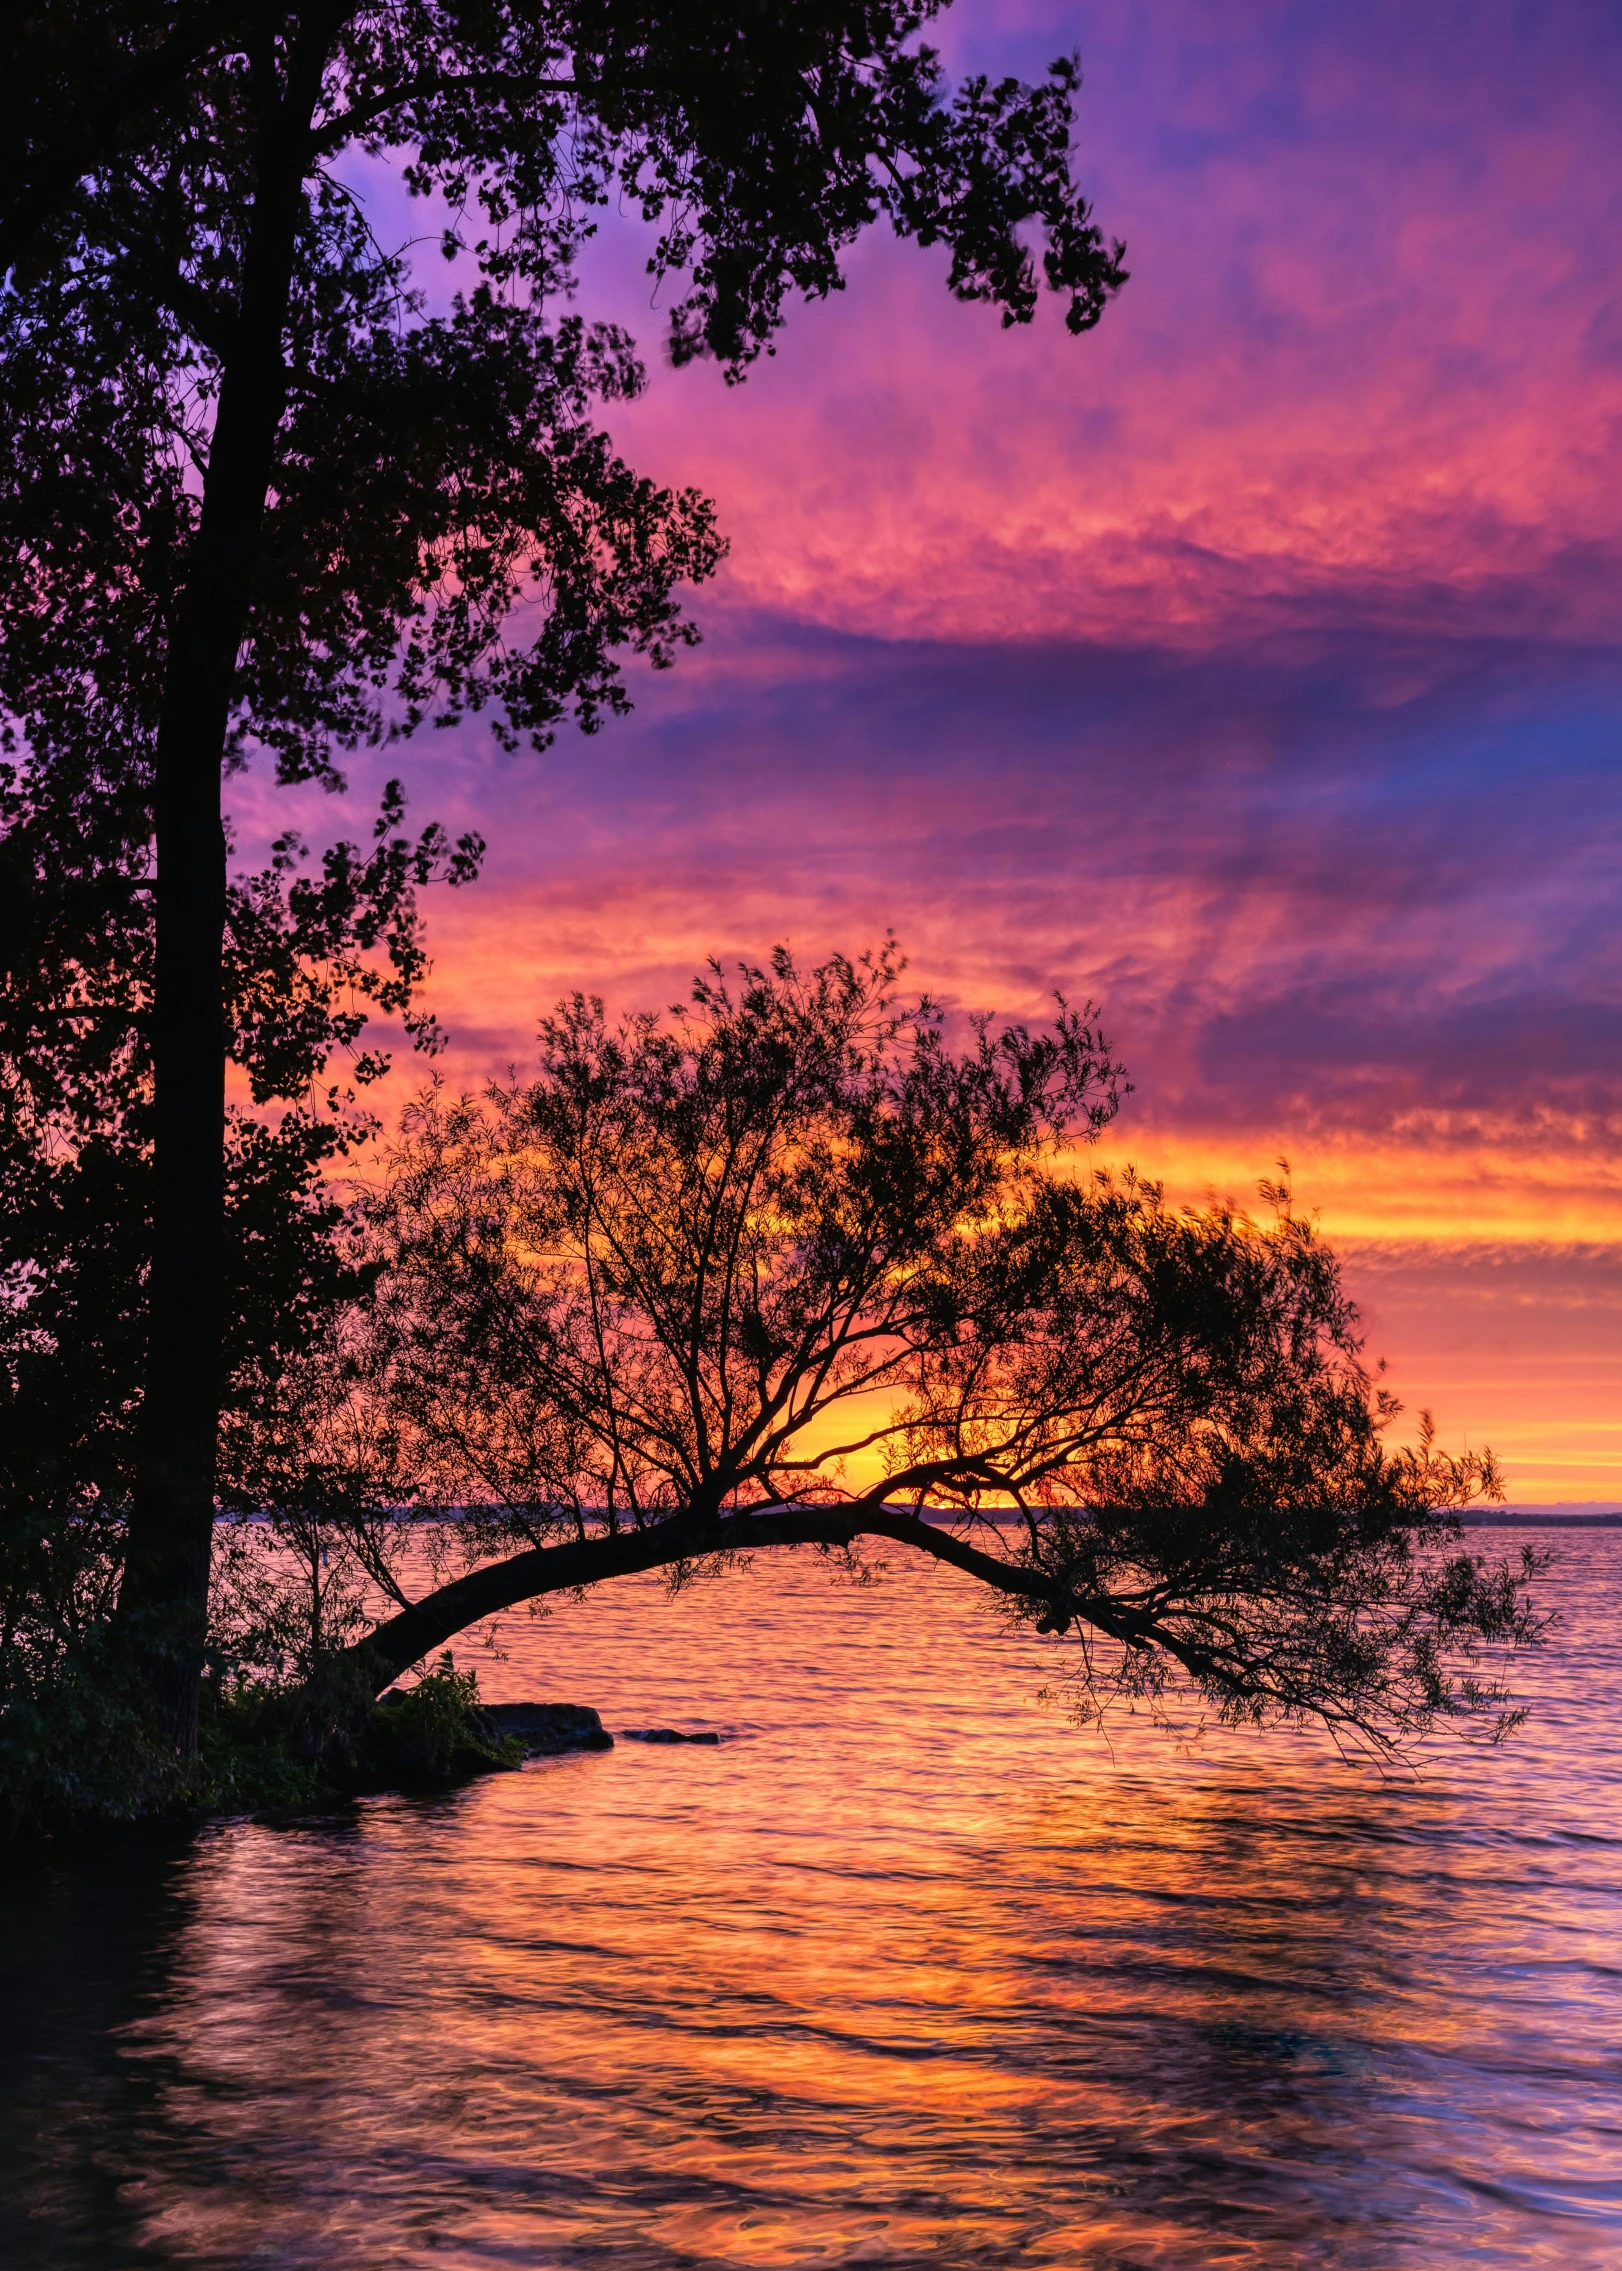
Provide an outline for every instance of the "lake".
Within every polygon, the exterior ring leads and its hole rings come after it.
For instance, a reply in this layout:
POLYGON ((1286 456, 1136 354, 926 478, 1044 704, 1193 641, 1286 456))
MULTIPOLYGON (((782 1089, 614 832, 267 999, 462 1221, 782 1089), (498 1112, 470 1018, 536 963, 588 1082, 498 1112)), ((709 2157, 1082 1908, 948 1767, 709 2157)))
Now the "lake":
POLYGON ((1215 1734, 1189 1747, 1128 1716, 1084 1733, 1037 1699, 1063 1648, 999 1627, 961 1579, 910 1569, 857 1589, 802 1553, 669 1596, 641 1582, 506 1629, 506 1661, 479 1663, 486 1694, 593 1702, 611 1727, 715 1728, 719 1748, 640 1746, 539 1763, 433 1801, 384 1799, 292 1828, 246 1823, 13 1869, 3 1891, 5 2048, 0 2088, 0 2260, 12 2271, 116 2271, 145 2265, 662 2271, 858 2266, 1124 2271, 1622 2264, 1622 1530, 1564 1532, 1545 1594, 1565 1621, 1526 1679, 1536 1716, 1504 1749, 1435 1745, 1412 1781, 1350 1770, 1317 1738, 1215 1734))

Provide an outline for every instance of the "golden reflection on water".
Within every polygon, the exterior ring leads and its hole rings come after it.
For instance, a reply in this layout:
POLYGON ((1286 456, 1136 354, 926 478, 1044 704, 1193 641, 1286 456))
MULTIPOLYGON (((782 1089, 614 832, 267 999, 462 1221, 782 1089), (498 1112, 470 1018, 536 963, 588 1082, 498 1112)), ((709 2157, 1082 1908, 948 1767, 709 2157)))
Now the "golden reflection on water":
POLYGON ((954 1578, 910 1573, 863 1591, 837 1586, 807 1557, 668 1599, 648 1585, 514 1628, 485 1691, 597 1702, 610 1725, 718 1726, 720 1749, 639 1747, 546 1763, 436 1802, 378 1801, 333 1824, 227 1826, 138 1871, 117 1959, 50 1919, 104 1911, 72 1873, 15 1892, 28 2053, 5 2108, 8 2265, 397 2266, 420 2262, 648 2271, 741 2266, 1357 2267, 1622 2263, 1622 2002, 1617 1969, 1621 1669, 1614 1622, 1622 1533, 1568 1540, 1570 1625, 1535 1729, 1508 1753, 1438 1759, 1421 1783, 1379 1787, 1307 1740, 1216 1738, 1188 1753, 1128 1721, 1106 1746, 1034 1704, 1052 1657, 990 1625, 954 1578), (66 1983, 76 1953, 117 1988, 76 2002, 66 1983))

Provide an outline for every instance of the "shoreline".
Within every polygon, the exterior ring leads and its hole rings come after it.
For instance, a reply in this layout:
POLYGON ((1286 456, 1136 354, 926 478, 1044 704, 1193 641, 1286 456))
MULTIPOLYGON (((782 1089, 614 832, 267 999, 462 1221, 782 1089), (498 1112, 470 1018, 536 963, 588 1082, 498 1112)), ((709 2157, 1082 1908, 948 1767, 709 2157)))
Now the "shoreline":
POLYGON ((1622 1510, 1577 1514, 1571 1513, 1507 1510, 1502 1512, 1468 1513, 1463 1517, 1463 1528, 1558 1529, 1622 1528, 1622 1510))

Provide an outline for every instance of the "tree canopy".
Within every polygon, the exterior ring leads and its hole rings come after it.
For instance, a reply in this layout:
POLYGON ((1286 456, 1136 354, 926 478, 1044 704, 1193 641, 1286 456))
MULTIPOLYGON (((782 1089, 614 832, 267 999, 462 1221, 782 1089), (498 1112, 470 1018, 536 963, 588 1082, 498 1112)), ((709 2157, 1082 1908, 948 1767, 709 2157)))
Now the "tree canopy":
POLYGON ((1334 1257, 1278 1188, 1265 1226, 1223 1205, 1181 1212, 1132 1174, 1084 1173, 1078 1148, 1112 1117, 1122 1085, 1091 1010, 1061 1005, 1046 1028, 976 1021, 956 1048, 929 1000, 899 1001, 894 953, 802 971, 780 950, 767 967, 707 973, 674 1013, 609 1023, 599 1002, 576 995, 543 1025, 540 1071, 470 1098, 432 1089, 417 1105, 368 1212, 379 1286, 362 1322, 312 1367, 257 1450, 285 1519, 312 1525, 396 1600, 398 1612, 353 1638, 352 1659, 379 1686, 472 1623, 525 1601, 651 1567, 673 1570, 796 1543, 858 1556, 870 1540, 907 1547, 979 1579, 1011 1614, 1067 1639, 1067 1676, 1083 1708, 1181 1687, 1226 1718, 1318 1718, 1351 1747, 1399 1744, 1442 1718, 1500 1724, 1505 1691, 1477 1659, 1536 1637, 1522 1571, 1488 1567, 1459 1546, 1457 1508, 1497 1483, 1490 1458, 1386 1446, 1396 1407, 1368 1371, 1334 1257), (420 1524, 431 1514, 467 1568, 422 1591, 420 1524))

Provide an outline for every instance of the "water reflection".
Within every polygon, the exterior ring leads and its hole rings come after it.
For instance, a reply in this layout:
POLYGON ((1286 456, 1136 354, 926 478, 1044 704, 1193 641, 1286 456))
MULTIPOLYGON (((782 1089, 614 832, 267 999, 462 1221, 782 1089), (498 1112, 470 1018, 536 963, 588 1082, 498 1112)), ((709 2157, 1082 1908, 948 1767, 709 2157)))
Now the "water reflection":
POLYGON ((120 2052, 125 2031, 167 1998, 188 1912, 185 1885, 192 1847, 190 1839, 132 1837, 95 1865, 73 1854, 30 1858, 0 1874, 0 2007, 4 2014, 4 2056, 0 2060, 0 2263, 111 2267, 140 2261, 135 2223, 121 2211, 121 2143, 149 2122, 160 2079, 154 2064, 132 2069, 120 2052))
POLYGON ((182 1853, 131 1848, 109 1883, 68 1863, 11 1889, 7 1945, 20 1996, 4 2110, 5 2261, 19 2265, 452 2266, 1064 2266, 1066 2271, 1611 2263, 1622 2259, 1618 1832, 1622 1659, 1613 1631, 1622 1536, 1574 1540, 1564 1581, 1574 1619, 1533 1734, 1507 1755, 1449 1759, 1417 1786, 1381 1787, 1337 1768, 1318 1745, 1218 1739, 1187 1755, 1128 1725, 1108 1752, 1033 1706, 1046 1659, 974 1617, 953 1580, 900 1576, 876 1591, 834 1590, 815 1566, 773 1570, 676 1600, 623 1594, 518 1630, 486 1689, 592 1700, 612 1724, 720 1725, 722 1748, 644 1749, 554 1761, 435 1803, 373 1802, 342 1823, 216 1829, 182 1853))

